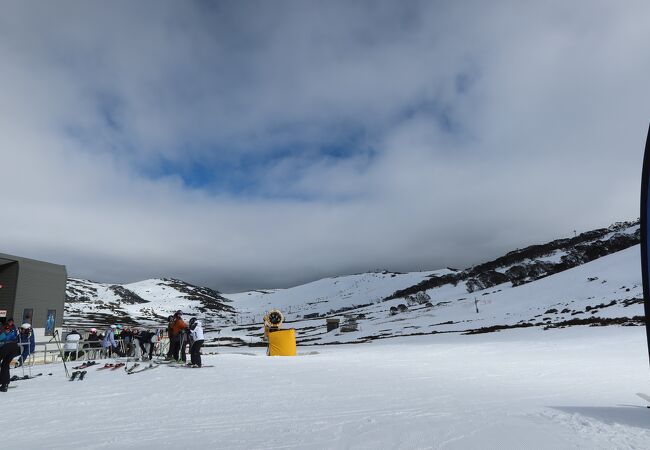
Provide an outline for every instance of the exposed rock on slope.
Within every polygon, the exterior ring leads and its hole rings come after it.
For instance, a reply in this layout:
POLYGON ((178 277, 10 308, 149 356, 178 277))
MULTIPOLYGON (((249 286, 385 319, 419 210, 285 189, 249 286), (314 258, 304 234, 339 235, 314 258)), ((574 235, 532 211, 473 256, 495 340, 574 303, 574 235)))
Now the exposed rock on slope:
POLYGON ((70 326, 102 326, 113 323, 122 323, 128 325, 138 325, 155 326, 164 325, 168 316, 180 309, 189 315, 199 315, 205 322, 208 327, 232 322, 235 312, 229 301, 218 292, 208 288, 196 286, 174 279, 153 279, 126 285, 112 285, 71 278, 67 285, 67 297, 65 309, 65 325, 70 326))
POLYGON ((609 227, 583 233, 573 238, 556 240, 543 245, 535 245, 513 251, 497 259, 460 271, 439 276, 434 275, 411 287, 397 291, 385 300, 401 298, 448 284, 456 285, 461 282, 465 282, 469 293, 485 289, 508 282, 514 287, 575 267, 596 259, 628 248, 640 242, 640 234, 639 221, 633 222, 619 222, 609 227))

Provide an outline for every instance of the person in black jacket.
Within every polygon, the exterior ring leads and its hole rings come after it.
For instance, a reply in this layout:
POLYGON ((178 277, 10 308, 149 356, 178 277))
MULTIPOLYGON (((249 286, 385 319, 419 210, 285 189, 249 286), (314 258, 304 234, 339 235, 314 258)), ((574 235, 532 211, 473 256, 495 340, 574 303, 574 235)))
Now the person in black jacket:
POLYGON ((92 328, 89 333, 87 338, 86 341, 90 342, 89 347, 92 348, 101 348, 101 339, 103 339, 99 336, 96 328, 92 328))
POLYGON ((147 353, 146 346, 149 346, 148 353, 148 358, 151 360, 153 356, 153 352, 155 344, 157 341, 157 334, 150 331, 143 330, 134 336, 138 341, 142 354, 143 361, 147 353))
POLYGON ((0 392, 6 392, 8 389, 10 381, 10 364, 13 359, 21 353, 18 343, 18 334, 13 322, 11 325, 7 324, 0 333, 0 392))
POLYGON ((128 356, 133 356, 135 352, 135 346, 133 341, 134 337, 134 333, 128 328, 124 328, 120 335, 120 337, 124 343, 125 353, 128 356))

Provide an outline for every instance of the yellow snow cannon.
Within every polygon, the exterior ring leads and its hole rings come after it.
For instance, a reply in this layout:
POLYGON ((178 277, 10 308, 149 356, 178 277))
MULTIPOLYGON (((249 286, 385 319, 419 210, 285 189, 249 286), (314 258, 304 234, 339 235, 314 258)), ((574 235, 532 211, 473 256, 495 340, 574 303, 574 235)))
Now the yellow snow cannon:
POLYGON ((296 338, 295 329, 290 329, 282 330, 280 328, 284 320, 284 317, 280 310, 275 309, 268 312, 264 317, 264 334, 268 341, 267 356, 296 356, 296 338))

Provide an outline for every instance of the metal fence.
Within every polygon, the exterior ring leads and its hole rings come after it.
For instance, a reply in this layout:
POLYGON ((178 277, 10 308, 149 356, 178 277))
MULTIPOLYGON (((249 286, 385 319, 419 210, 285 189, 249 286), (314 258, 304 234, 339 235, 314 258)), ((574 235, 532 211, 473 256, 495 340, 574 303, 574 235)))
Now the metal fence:
MULTIPOLYGON (((48 341, 35 342, 35 350, 29 354, 26 361, 22 361, 22 365, 29 366, 59 362, 63 359, 67 361, 103 359, 109 357, 109 348, 102 348, 101 341, 93 340, 95 341, 83 340, 72 342, 61 340, 52 339, 48 341), (69 348, 74 344, 74 349, 69 348)), ((141 357, 140 348, 135 338, 129 347, 125 343, 123 339, 116 339, 115 341, 121 352, 131 357, 141 357)), ((165 356, 169 348, 169 339, 166 337, 161 337, 154 345, 154 356, 165 356)), ((25 346, 30 346, 29 342, 25 343, 19 343, 22 355, 25 346)), ((144 346, 148 349, 148 343, 144 346)))

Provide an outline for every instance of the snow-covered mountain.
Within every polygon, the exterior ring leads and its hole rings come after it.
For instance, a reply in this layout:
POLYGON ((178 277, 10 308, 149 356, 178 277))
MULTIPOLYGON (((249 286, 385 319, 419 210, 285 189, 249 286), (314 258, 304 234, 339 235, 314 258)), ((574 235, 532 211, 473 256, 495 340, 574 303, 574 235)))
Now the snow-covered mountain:
POLYGON ((639 250, 640 231, 638 221, 617 223, 607 228, 590 231, 569 239, 562 239, 513 251, 497 259, 463 270, 449 268, 435 271, 406 273, 378 272, 328 278, 287 289, 263 290, 224 295, 210 289, 193 286, 178 280, 156 279, 125 285, 108 285, 73 279, 69 280, 66 324, 102 324, 118 320, 126 324, 162 325, 169 314, 178 309, 203 318, 211 329, 220 328, 220 343, 243 344, 261 343, 261 316, 270 309, 277 308, 284 312, 287 325, 296 328, 299 342, 316 344, 365 342, 388 337, 456 332, 473 333, 532 326, 548 328, 576 325, 637 324, 642 322, 643 310, 639 250), (326 319, 340 319, 340 328, 327 333, 326 319))
POLYGON ((272 308, 282 309, 289 325, 296 328, 301 343, 363 342, 386 337, 454 332, 473 333, 528 326, 557 327, 581 324, 594 325, 614 323, 627 324, 641 324, 643 315, 642 290, 639 254, 640 227, 637 221, 617 223, 607 228, 590 231, 569 239, 562 239, 513 251, 500 258, 464 270, 446 269, 437 271, 402 274, 386 272, 328 278, 290 289, 247 292, 229 296, 238 312, 242 325, 224 329, 221 334, 236 337, 245 342, 256 342, 261 335, 260 322, 261 314, 272 308), (338 331, 326 332, 326 318, 340 318, 341 326, 338 331))
POLYGON ((167 317, 179 309, 188 315, 201 316, 209 327, 214 323, 221 327, 224 323, 234 322, 235 312, 228 299, 224 298, 220 293, 208 288, 195 286, 176 279, 152 279, 126 285, 103 284, 81 279, 69 278, 67 285, 67 296, 64 319, 66 326, 99 326, 115 323, 122 323, 126 325, 157 326, 167 323, 167 317))

